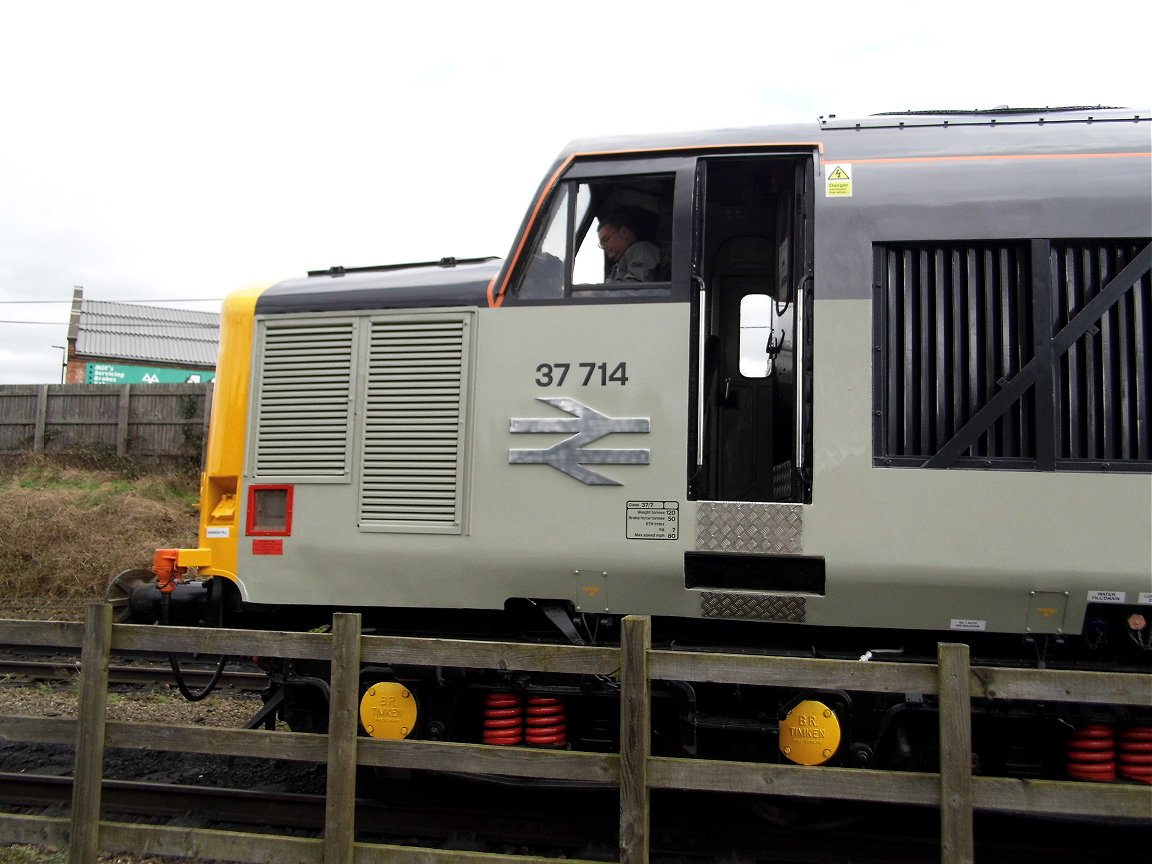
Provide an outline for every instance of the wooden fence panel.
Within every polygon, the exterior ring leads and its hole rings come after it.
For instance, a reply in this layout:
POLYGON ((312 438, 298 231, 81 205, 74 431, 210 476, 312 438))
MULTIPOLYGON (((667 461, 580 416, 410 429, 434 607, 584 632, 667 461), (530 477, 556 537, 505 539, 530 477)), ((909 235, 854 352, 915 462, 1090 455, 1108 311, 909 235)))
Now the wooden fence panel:
POLYGON ((790 686, 800 679, 814 689, 837 689, 895 693, 914 692, 925 694, 935 693, 937 686, 936 671, 932 666, 885 662, 849 662, 809 658, 772 657, 769 663, 764 655, 713 653, 697 653, 654 649, 651 653, 651 675, 659 679, 769 686, 790 686))
MULTIPOLYGON (((907 804, 940 807, 942 861, 972 861, 972 813, 982 811, 1066 818, 1121 818, 1152 823, 1152 787, 971 776, 971 698, 1033 699, 1036 694, 1079 693, 1122 704, 1138 704, 1149 676, 969 667, 964 645, 941 645, 937 665, 881 664, 652 650, 649 619, 625 618, 620 649, 361 636, 358 616, 336 615, 333 635, 112 625, 106 606, 89 607, 86 625, 0 621, 0 640, 10 644, 83 645, 82 693, 78 720, 0 716, 0 740, 77 743, 73 815, 70 819, 0 815, 0 842, 70 843, 76 864, 93 861, 96 849, 153 854, 198 854, 207 858, 288 864, 362 864, 374 860, 419 860, 432 864, 463 861, 461 853, 354 843, 354 765, 364 765, 610 783, 620 789, 620 859, 631 864, 647 864, 649 850, 650 790, 660 788, 907 804), (787 683, 794 687, 848 686, 885 692, 906 691, 937 694, 940 708, 941 762, 940 773, 865 770, 650 756, 652 680, 694 680, 711 676, 734 683, 787 683), (420 665, 462 665, 476 668, 561 670, 571 674, 611 674, 621 679, 621 755, 425 741, 385 741, 356 736, 357 672, 362 662, 395 662, 399 657, 420 665), (99 823, 90 811, 99 806, 99 757, 105 746, 292 759, 328 764, 329 802, 324 839, 265 837, 250 841, 250 834, 99 823), (193 727, 154 727, 136 723, 104 722, 103 689, 109 649, 309 657, 333 662, 330 735, 193 727)), ((468 852, 468 862, 507 860, 468 852)), ((517 863, 541 860, 516 856, 517 863)))
POLYGON ((0 387, 0 452, 8 452, 32 449, 37 442, 38 433, 42 436, 42 426, 38 428, 37 419, 44 416, 44 409, 40 407, 41 398, 46 399, 48 385, 36 386, 9 386, 0 387))
POLYGON ((0 385, 0 453, 65 453, 98 449, 114 451, 121 456, 176 456, 199 455, 206 437, 211 403, 211 384, 136 384, 128 385, 0 385))
POLYGON ((7 645, 46 646, 77 648, 82 645, 85 625, 80 623, 53 621, 33 621, 0 619, 0 643, 7 645))
POLYGON ((371 766, 432 771, 460 772, 527 778, 599 783, 620 785, 620 757, 615 754, 494 746, 482 744, 404 740, 395 741, 358 738, 358 764, 371 766))
POLYGON ((211 384, 179 384, 175 385, 126 385, 132 387, 130 405, 127 416, 128 436, 133 452, 163 454, 179 454, 199 451, 206 434, 210 412, 211 384))
POLYGON ((120 387, 86 386, 54 391, 50 387, 46 408, 44 453, 62 453, 91 448, 117 448, 121 396, 120 387))

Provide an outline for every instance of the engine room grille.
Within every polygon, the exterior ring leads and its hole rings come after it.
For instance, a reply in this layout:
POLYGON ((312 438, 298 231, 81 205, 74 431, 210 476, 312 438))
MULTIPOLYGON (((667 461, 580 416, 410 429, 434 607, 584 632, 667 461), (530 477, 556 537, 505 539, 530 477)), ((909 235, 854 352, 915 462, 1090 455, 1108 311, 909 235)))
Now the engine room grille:
POLYGON ((889 244, 875 247, 874 335, 878 362, 874 363, 875 464, 896 466, 1011 468, 1038 470, 1152 470, 1152 392, 1147 351, 1152 328, 1152 247, 1147 240, 1035 240, 928 244, 889 244))
POLYGON ((462 433, 466 415, 466 376, 469 321, 465 316, 445 315, 414 318, 402 317, 376 319, 370 324, 360 488, 360 526, 451 533, 462 532, 462 433))
MULTIPOLYGON (((1152 278, 1146 268, 1142 276, 1102 315, 1087 335, 1073 342, 1058 360, 1056 397, 1059 432, 1056 456, 1058 460, 1146 461, 1152 459, 1150 436, 1152 378, 1152 278)), ((1081 243, 1052 243, 1052 271, 1055 330, 1060 331, 1095 297, 1102 287, 1134 258, 1139 246, 1097 246, 1081 243)))
POLYGON ((351 321, 312 323, 268 323, 264 326, 256 423, 255 474, 259 477, 326 478, 347 478, 349 474, 348 446, 354 341, 354 327, 351 321))

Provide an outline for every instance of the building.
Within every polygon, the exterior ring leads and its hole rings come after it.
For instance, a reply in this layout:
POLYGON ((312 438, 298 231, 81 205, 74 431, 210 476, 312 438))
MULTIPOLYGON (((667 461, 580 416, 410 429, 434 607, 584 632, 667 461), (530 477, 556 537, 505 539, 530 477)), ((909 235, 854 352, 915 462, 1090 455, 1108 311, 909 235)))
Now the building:
POLYGON ((219 313, 159 307, 117 302, 88 300, 83 297, 83 289, 78 287, 74 292, 68 335, 66 382, 70 384, 115 384, 208 382, 214 379, 219 341, 219 313))

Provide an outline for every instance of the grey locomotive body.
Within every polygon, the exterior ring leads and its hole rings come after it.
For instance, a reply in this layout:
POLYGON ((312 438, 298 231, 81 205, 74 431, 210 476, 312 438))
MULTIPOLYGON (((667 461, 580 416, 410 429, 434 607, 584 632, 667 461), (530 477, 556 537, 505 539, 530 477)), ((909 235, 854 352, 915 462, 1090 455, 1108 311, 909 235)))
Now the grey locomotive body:
MULTIPOLYGON (((817 650, 841 656, 915 656, 938 640, 969 639, 984 661, 1094 663, 1146 675, 1152 611, 1152 458, 1148 340, 1152 319, 1149 113, 1101 110, 876 116, 863 121, 573 143, 544 180, 507 259, 321 272, 229 299, 205 476, 200 549, 174 552, 175 577, 196 566, 215 621, 313 627, 334 609, 360 609, 381 630, 457 635, 496 631, 519 638, 610 642, 622 614, 655 615, 660 639, 748 650, 817 650), (655 266, 639 280, 611 282, 604 249, 620 212, 645 214, 628 231, 654 249, 655 266)), ((672 731, 693 715, 711 753, 781 758, 762 742, 766 730, 806 693, 705 690, 687 699, 684 687, 665 691, 672 731)), ((828 761, 909 761, 908 749, 880 743, 904 708, 888 702, 849 707, 851 693, 826 698, 854 716, 855 739, 828 761)), ((482 706, 471 715, 431 677, 396 671, 429 710, 425 733, 476 740, 482 706)), ((570 711, 571 747, 611 746, 612 689, 592 683, 570 711)), ((305 687, 281 675, 287 714, 322 716, 305 687)), ((453 693, 487 694, 512 685, 462 674, 453 693)), ((1083 705, 1051 727, 1035 718, 1037 742, 1099 710, 1083 705)), ((156 589, 143 584, 132 604, 145 617, 156 589)), ((561 684, 542 679, 519 685, 544 691, 561 684)), ((688 748, 671 730, 669 752, 688 748)))

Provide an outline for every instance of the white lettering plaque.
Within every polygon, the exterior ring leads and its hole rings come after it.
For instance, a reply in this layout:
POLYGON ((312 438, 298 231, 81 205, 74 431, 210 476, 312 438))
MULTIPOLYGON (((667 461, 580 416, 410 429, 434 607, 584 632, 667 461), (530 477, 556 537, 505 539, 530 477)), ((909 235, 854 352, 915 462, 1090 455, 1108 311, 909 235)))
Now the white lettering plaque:
POLYGON ((678 540, 678 501, 628 501, 626 505, 626 539, 651 540, 678 540))
POLYGON ((986 621, 975 619, 951 619, 950 629, 954 631, 986 631, 986 621))

